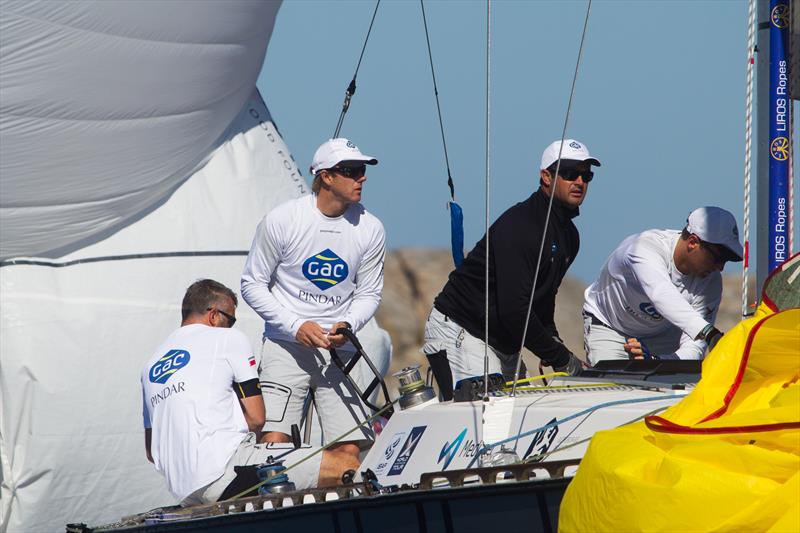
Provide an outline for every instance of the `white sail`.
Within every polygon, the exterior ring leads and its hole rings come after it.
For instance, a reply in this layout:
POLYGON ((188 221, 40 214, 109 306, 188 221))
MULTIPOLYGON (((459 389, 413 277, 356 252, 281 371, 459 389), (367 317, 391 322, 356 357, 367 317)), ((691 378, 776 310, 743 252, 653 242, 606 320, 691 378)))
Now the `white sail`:
MULTIPOLYGON (((254 86, 280 2, 201 1, 197 2, 0 2, 0 111, 0 318, 0 531, 63 531, 64 523, 80 521, 95 525, 173 502, 162 479, 144 457, 139 370, 155 345, 180 323, 180 301, 187 286, 197 278, 210 277, 238 290, 239 277, 257 223, 272 206, 308 191, 307 186, 254 86)), ((263 323, 246 305, 240 303, 237 326, 246 333, 258 353, 263 323)), ((388 358, 387 334, 373 326, 363 341, 369 352, 388 358)))
POLYGON ((204 162, 253 91, 280 2, 211 1, 207 2, 29 2, 0 2, 0 37, 2 73, 0 80, 0 259, 24 256, 59 257, 103 238, 134 221, 167 197, 204 162))

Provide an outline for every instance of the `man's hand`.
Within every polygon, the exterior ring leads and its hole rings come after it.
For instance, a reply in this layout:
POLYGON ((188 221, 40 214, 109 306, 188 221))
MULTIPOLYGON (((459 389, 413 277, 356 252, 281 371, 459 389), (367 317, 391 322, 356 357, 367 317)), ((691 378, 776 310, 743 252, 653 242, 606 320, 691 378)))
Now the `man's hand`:
POLYGON ((649 350, 644 343, 643 343, 636 338, 629 338, 623 346, 624 350, 628 353, 630 358, 639 360, 646 359, 650 359, 651 355, 649 350))
POLYGON ((566 373, 571 376, 575 376, 579 374, 582 369, 589 368, 586 364, 574 355, 575 354, 570 353, 568 362, 564 365, 559 367, 552 367, 555 372, 562 372, 566 373))
POLYGON ((329 349, 331 346, 331 340, 321 326, 315 322, 311 321, 306 321, 300 327, 296 335, 296 340, 302 345, 308 347, 316 347, 325 349, 329 349))
POLYGON ((348 339, 342 334, 336 334, 336 331, 341 328, 345 328, 350 329, 351 327, 349 323, 345 322, 338 322, 333 325, 328 334, 328 338, 332 345, 337 348, 345 344, 348 339))

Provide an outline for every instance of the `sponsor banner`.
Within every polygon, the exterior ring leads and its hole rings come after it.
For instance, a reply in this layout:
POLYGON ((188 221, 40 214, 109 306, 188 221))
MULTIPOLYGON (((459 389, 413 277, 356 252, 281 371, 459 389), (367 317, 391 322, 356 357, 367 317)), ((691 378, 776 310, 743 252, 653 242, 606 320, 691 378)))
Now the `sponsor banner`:
POLYGON ((789 90, 789 68, 787 56, 787 46, 790 21, 789 0, 770 0, 770 65, 769 156, 769 187, 768 270, 771 271, 783 263, 791 253, 791 245, 789 238, 791 223, 789 216, 789 182, 791 137, 790 132, 792 103, 789 90))
POLYGON ((452 441, 446 441, 442 447, 438 457, 437 464, 442 464, 442 471, 446 470, 456 456, 457 457, 471 461, 475 456, 479 449, 483 448, 483 442, 477 442, 475 439, 467 438, 468 431, 465 427, 452 441))
POLYGON ((392 476, 401 474, 407 465, 423 434, 427 427, 428 426, 415 426, 410 431, 408 436, 405 441, 401 450, 388 472, 387 476, 392 476))
POLYGON ((399 432, 394 434, 390 440, 388 445, 384 448, 382 456, 379 459, 379 461, 375 468, 375 473, 378 475, 384 475, 388 469, 391 462, 400 446, 406 434, 405 432, 399 432))

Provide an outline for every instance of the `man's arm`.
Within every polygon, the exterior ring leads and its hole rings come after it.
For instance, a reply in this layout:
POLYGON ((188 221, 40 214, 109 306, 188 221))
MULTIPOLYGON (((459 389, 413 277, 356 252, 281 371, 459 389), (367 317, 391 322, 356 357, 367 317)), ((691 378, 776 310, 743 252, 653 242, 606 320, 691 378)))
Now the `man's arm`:
POLYGON ((234 392, 240 401, 240 405, 249 430, 255 433, 259 439, 265 422, 265 408, 261 392, 260 382, 254 358, 252 354, 252 347, 244 334, 238 330, 230 329, 226 337, 226 343, 224 348, 225 358, 231 368, 233 380, 232 387, 234 392))
POLYGON ((241 280, 241 293, 244 300, 267 322, 294 338, 303 322, 300 317, 282 305, 270 291, 269 284, 272 276, 280 261, 280 249, 279 244, 281 236, 277 221, 267 215, 257 227, 250 251, 247 257, 241 280))
POLYGON ((365 253, 357 272, 356 279, 356 288, 349 306, 341 321, 349 323, 354 332, 359 331, 372 317, 376 311, 380 302, 384 279, 385 241, 385 233, 382 225, 379 220, 369 247, 365 253))
POLYGON ((152 432, 151 428, 145 428, 144 436, 145 440, 146 456, 149 462, 154 463, 154 460, 152 456, 151 449, 152 436, 152 432))
POLYGON ((152 447, 152 435, 150 414, 148 410, 146 399, 144 393, 144 387, 142 390, 142 410, 143 422, 145 434, 144 433, 146 454, 147 460, 154 464, 154 461, 151 451, 152 447))
POLYGON ((240 383, 234 383, 234 389, 240 401, 241 406, 249 431, 255 433, 257 442, 259 440, 265 423, 265 407, 261 391, 259 380, 256 378, 240 383))
MULTIPOLYGON (((712 273, 706 283, 703 292, 690 304, 697 314, 703 318, 708 324, 715 324, 717 314, 721 300, 722 288, 721 276, 716 273, 712 273)), ((672 354, 667 354, 667 358, 675 358, 689 360, 698 360, 703 358, 708 345, 704 340, 691 337, 685 332, 682 332, 680 339, 679 348, 672 354)))
POLYGON ((681 294, 677 287, 673 284, 663 258, 657 251, 651 249, 649 245, 640 241, 628 256, 627 261, 630 270, 657 311, 668 321, 677 327, 690 338, 694 340, 708 323, 703 317, 681 294))

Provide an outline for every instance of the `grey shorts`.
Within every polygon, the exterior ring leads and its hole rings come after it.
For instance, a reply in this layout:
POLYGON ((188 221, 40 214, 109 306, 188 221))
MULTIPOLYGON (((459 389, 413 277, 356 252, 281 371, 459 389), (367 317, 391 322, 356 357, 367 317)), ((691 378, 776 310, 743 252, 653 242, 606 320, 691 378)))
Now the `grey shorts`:
MULTIPOLYGON (((263 431, 275 431, 290 435, 292 423, 301 426, 305 402, 309 390, 313 391, 314 404, 321 426, 323 442, 327 443, 344 435, 369 417, 364 405, 340 369, 331 363, 329 353, 325 350, 305 347, 293 342, 265 339, 262 347, 260 379, 266 411, 266 423, 263 431)), ((344 442, 357 442, 364 444, 374 438, 371 430, 362 426, 344 438, 344 442)), ((337 350, 339 357, 346 363, 354 353, 337 350)), ((352 372, 357 373, 359 365, 352 372)))
MULTIPOLYGON (((594 365, 600 360, 630 359, 629 354, 625 351, 623 346, 628 339, 636 335, 626 335, 611 328, 584 312, 584 347, 589 364, 594 365)), ((672 353, 679 348, 680 332, 675 328, 661 335, 648 337, 642 337, 638 339, 645 343, 653 354, 665 354, 672 353)))
MULTIPOLYGON (((473 336, 457 323, 443 314, 434 307, 427 319, 424 336, 425 343, 421 351, 425 354, 433 354, 445 349, 455 385, 459 380, 484 374, 484 363, 485 345, 484 341, 473 336)), ((488 360, 489 373, 503 373, 509 380, 508 373, 513 377, 516 362, 514 356, 501 353, 490 346, 488 350, 488 360)), ((525 377, 525 370, 523 365, 521 377, 525 377)))
POLYGON ((296 449, 289 443, 272 443, 262 444, 256 443, 255 434, 249 432, 227 464, 224 474, 214 482, 192 493, 180 503, 184 506, 198 505, 216 502, 228 486, 236 477, 235 467, 240 466, 257 465, 267 462, 271 456, 275 460, 282 460, 284 465, 288 470, 287 474, 290 481, 294 483, 297 490, 301 490, 316 487, 318 482, 323 452, 317 447, 306 446, 296 449))

